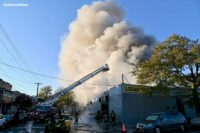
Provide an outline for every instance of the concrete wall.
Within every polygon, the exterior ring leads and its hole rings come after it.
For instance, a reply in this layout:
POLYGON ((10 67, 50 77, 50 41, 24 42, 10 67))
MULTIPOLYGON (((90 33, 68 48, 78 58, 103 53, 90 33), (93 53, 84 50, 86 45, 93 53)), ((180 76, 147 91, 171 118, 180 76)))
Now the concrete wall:
POLYGON ((131 125, 135 126, 137 122, 144 120, 144 118, 148 115, 152 113, 159 112, 167 112, 176 111, 176 102, 174 98, 166 97, 153 96, 149 96, 137 94, 123 94, 123 122, 127 125, 131 125))
POLYGON ((170 97, 152 96, 144 95, 138 92, 140 88, 145 86, 138 86, 123 84, 122 84, 117 87, 113 88, 109 91, 109 111, 110 113, 112 109, 113 110, 115 111, 117 116, 117 120, 122 123, 125 123, 126 125, 135 126, 137 122, 144 120, 145 117, 149 114, 157 112, 161 112, 176 111, 176 102, 175 98, 170 97), (127 89, 127 85, 129 88, 127 89))

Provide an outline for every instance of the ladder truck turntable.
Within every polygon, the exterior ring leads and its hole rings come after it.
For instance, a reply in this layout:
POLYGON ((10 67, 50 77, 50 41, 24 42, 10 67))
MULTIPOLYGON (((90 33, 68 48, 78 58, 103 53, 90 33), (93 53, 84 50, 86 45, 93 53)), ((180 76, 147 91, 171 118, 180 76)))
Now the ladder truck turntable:
POLYGON ((46 117, 45 116, 47 113, 52 111, 53 109, 53 104, 61 97, 68 93, 75 88, 85 82, 98 74, 102 72, 105 72, 109 70, 109 66, 106 64, 101 67, 90 73, 79 80, 73 83, 67 87, 65 88, 61 91, 53 95, 45 101, 40 103, 36 106, 36 120, 42 120, 46 117))

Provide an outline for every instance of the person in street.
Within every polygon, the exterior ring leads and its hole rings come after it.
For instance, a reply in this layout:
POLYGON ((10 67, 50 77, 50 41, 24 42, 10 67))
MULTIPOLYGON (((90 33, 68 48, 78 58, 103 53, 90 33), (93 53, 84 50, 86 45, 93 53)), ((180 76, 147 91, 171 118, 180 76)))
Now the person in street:
POLYGON ((111 121, 112 126, 115 127, 116 121, 116 113, 112 110, 110 115, 111 121))
POLYGON ((45 122, 46 122, 45 125, 45 133, 55 133, 56 129, 55 131, 55 123, 54 114, 52 113, 51 112, 50 117, 47 118, 45 122))
POLYGON ((61 113, 61 111, 59 111, 57 117, 55 125, 55 129, 56 133, 62 133, 64 130, 63 125, 64 127, 64 119, 61 113))
POLYGON ((45 119, 45 125, 44 123, 45 129, 44 133, 45 131, 45 133, 49 133, 48 124, 49 119, 50 115, 50 113, 48 113, 45 119))
POLYGON ((78 111, 76 111, 75 114, 75 123, 73 124, 77 125, 78 123, 78 111))
POLYGON ((104 123, 108 124, 109 123, 109 119, 107 114, 106 113, 103 115, 104 123))

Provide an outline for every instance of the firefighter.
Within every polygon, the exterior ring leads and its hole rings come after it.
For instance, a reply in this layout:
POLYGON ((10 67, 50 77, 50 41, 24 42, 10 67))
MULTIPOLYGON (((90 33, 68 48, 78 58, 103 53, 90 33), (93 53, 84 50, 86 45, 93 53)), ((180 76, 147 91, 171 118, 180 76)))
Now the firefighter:
POLYGON ((77 125, 78 123, 78 114, 79 116, 78 111, 76 111, 75 114, 75 121, 74 125, 77 125))
POLYGON ((110 115, 111 121, 112 126, 115 127, 116 119, 116 113, 112 110, 110 115))
POLYGON ((49 115, 50 116, 46 118, 45 121, 45 133, 55 133, 55 123, 54 114, 53 113, 49 115))
POLYGON ((45 125, 44 123, 45 129, 45 133, 49 133, 48 124, 49 119, 50 115, 48 112, 46 119, 45 117, 45 125))
POLYGON ((60 112, 59 110, 58 115, 55 125, 55 129, 57 133, 59 133, 63 132, 64 128, 63 129, 64 123, 64 119, 61 113, 61 110, 60 112))
POLYGON ((97 123, 100 123, 101 119, 101 115, 99 110, 98 109, 96 116, 97 123))
POLYGON ((109 119, 107 114, 105 113, 103 117, 104 119, 104 123, 108 124, 109 123, 109 119))

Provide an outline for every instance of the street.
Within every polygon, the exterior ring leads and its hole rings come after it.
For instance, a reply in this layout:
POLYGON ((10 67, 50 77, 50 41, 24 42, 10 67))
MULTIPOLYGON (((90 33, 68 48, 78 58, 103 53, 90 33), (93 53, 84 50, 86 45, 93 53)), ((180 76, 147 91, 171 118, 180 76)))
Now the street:
POLYGON ((1 131, 0 132, 5 133, 24 133, 28 132, 33 133, 42 133, 44 132, 44 128, 43 124, 34 124, 33 121, 28 121, 28 122, 21 124, 20 124, 17 126, 6 129, 5 129, 1 131))
MULTIPOLYGON (((84 123, 79 123, 76 127, 72 126, 70 133, 119 133, 121 132, 121 128, 120 127, 112 128, 105 128, 105 126, 97 126, 96 124, 92 123, 88 124, 84 123)), ((7 129, 1 130, 0 133, 44 133, 44 124, 40 123, 33 123, 33 121, 28 121, 28 122, 21 124, 17 125, 19 126, 9 128, 7 129)), ((183 133, 200 133, 200 131, 189 128, 183 133)), ((127 129, 127 133, 134 133, 134 129, 128 128, 127 129)), ((175 131, 170 131, 170 133, 182 133, 182 132, 177 130, 175 131)))
MULTIPOLYGON (((71 128, 70 133, 121 133, 122 125, 118 124, 117 123, 116 127, 112 127, 111 124, 106 124, 102 122, 101 123, 97 123, 93 115, 91 115, 91 111, 90 110, 86 110, 85 112, 80 115, 77 125, 74 125, 74 119, 72 119, 71 124, 71 128)), ((21 122, 19 125, 15 126, 2 130, 0 130, 0 133, 44 133, 44 128, 45 130, 44 123, 34 122, 33 120, 29 120, 25 122, 21 122)), ((183 133, 200 133, 200 131, 192 129, 192 127, 190 126, 188 126, 186 131, 183 133)), ((127 133, 134 133, 135 131, 134 127, 126 126, 126 129, 127 133)), ((168 132, 170 133, 182 133, 181 131, 177 130, 173 131, 168 132)))

